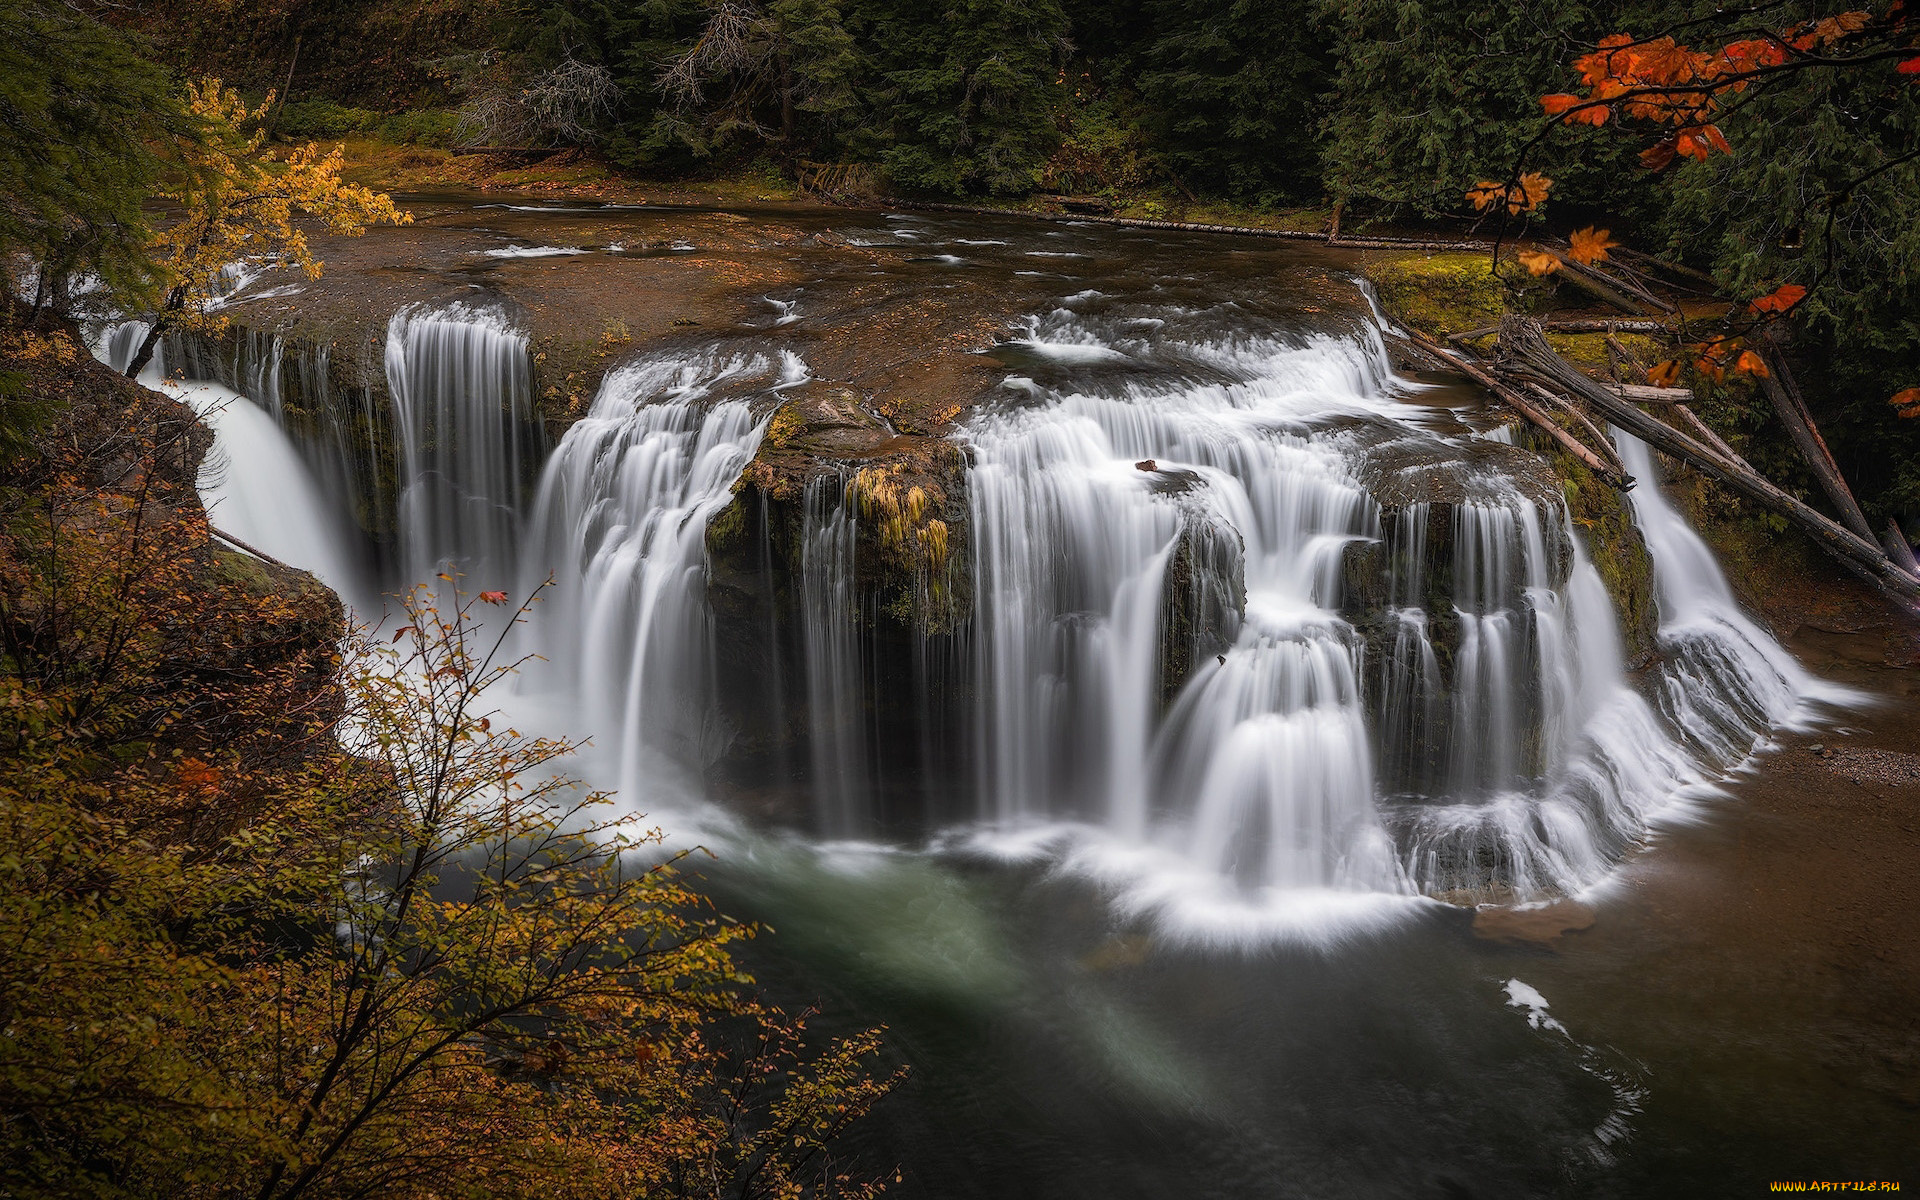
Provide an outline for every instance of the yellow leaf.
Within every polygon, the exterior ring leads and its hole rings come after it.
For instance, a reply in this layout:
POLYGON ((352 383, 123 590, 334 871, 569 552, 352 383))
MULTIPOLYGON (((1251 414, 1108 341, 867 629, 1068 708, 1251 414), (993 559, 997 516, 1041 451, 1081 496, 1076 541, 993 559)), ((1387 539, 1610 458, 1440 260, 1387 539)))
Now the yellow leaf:
POLYGON ((1559 260, 1553 255, 1543 251, 1535 250, 1518 253, 1518 259, 1533 276, 1543 276, 1557 271, 1560 266, 1559 260))

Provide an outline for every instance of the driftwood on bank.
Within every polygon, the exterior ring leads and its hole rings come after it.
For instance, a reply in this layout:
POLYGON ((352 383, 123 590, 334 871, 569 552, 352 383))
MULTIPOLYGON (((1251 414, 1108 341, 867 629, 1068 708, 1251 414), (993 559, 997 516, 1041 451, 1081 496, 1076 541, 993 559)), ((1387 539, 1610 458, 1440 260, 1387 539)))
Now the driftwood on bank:
POLYGON ((1382 237, 1368 238, 1346 238, 1324 232, 1251 227, 1070 213, 1035 212, 927 201, 889 200, 882 203, 887 207, 911 210, 950 212, 1002 217, 1017 217, 1064 223, 1092 223, 1117 226, 1232 235, 1312 242, 1337 248, 1448 251, 1486 251, 1491 249, 1491 243, 1474 240, 1439 241, 1382 237))
POLYGON ((1892 560, 1878 543, 1823 515, 1745 467, 1727 459, 1706 444, 1653 417, 1572 366, 1552 350, 1538 326, 1524 317, 1510 316, 1501 321, 1500 350, 1503 370, 1532 377, 1582 400, 1608 420, 1662 452, 1684 462, 1801 528, 1827 553, 1887 595, 1911 608, 1920 608, 1920 578, 1892 560))
POLYGON ((1530 391, 1559 411, 1565 414, 1592 439, 1590 445, 1604 448, 1609 462, 1621 472, 1623 478, 1628 478, 1607 435, 1599 429, 1579 406, 1567 400, 1556 393, 1530 381, 1527 386, 1530 391))
POLYGON ((1560 277, 1621 311, 1638 316, 1660 306, 1649 302, 1643 289, 1634 289, 1550 247, 1541 247, 1545 252, 1553 256, 1561 266, 1560 277))
POLYGON ((1723 458, 1749 472, 1759 474, 1737 451, 1699 418, 1686 403, 1675 400, 1654 400, 1669 406, 1690 433, 1721 454, 1723 458))
POLYGON ((1693 391, 1687 388, 1675 388, 1636 384, 1611 384, 1606 386, 1617 395, 1630 401, 1656 403, 1684 403, 1693 400, 1693 391))
MULTIPOLYGON (((1608 319, 1580 318, 1538 322, 1545 331, 1565 333, 1666 333, 1672 326, 1661 320, 1643 318, 1625 319, 1608 319)), ((1475 340, 1495 334, 1500 330, 1498 324, 1448 335, 1447 341, 1458 343, 1475 340)))
POLYGON ((289 570, 298 570, 275 557, 217 528, 209 526, 209 533, 212 539, 277 567, 289 570))
POLYGON ((1782 354, 1770 337, 1761 340, 1768 371, 1760 377, 1761 387, 1844 524, 1869 542, 1875 540, 1871 528, 1817 428, 1782 354))
POLYGON ((1633 482, 1614 458, 1611 446, 1605 446, 1604 453, 1583 443, 1521 394, 1472 362, 1449 350, 1417 330, 1409 330, 1410 334, 1422 351, 1440 363, 1457 371, 1490 390, 1524 418, 1546 433, 1611 486, 1623 491, 1631 489, 1633 482))

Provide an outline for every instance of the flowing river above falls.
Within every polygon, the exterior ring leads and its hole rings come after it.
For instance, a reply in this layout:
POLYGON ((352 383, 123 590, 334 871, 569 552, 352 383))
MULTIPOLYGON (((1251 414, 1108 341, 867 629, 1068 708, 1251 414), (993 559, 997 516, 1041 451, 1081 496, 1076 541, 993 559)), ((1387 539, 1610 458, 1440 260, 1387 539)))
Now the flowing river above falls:
MULTIPOLYGON (((718 853, 707 879, 724 910, 771 925, 748 957, 774 995, 823 1006, 830 1022, 885 1021, 917 1077, 857 1136, 863 1150, 906 1167, 903 1194, 943 1196, 1575 1196, 1718 1192, 1742 1128, 1664 1105, 1665 1070, 1565 1018, 1555 981, 1596 1002, 1543 939, 1512 945, 1474 936, 1474 909, 1598 912, 1596 962, 1632 959, 1604 922, 1659 840, 1715 825, 1780 737, 1853 718, 1868 695, 1811 674, 1738 604, 1712 553, 1658 486, 1660 466, 1630 438, 1632 544, 1591 544, 1549 465, 1468 392, 1397 372, 1368 293, 1333 253, 1188 235, 944 216, 479 207, 441 197, 422 229, 336 255, 310 297, 274 272, 235 271, 233 335, 166 342, 155 367, 217 430, 206 489, 216 526, 321 577, 369 616, 387 594, 449 570, 473 588, 551 586, 520 634, 531 661, 504 702, 520 723, 592 740, 577 767, 628 809, 718 853), (1626 630, 1602 569, 1607 555, 1644 555, 1658 630, 1626 630), (552 329, 603 337, 592 388, 556 411, 575 376, 542 370, 552 329), (729 285, 676 300, 675 279, 703 265, 729 285), (329 337, 297 330, 306 307, 336 314, 329 337), (670 326, 637 341, 620 303, 670 326), (372 333, 338 335, 351 309, 372 333)), ((102 356, 124 355, 135 328, 105 333, 102 356)))

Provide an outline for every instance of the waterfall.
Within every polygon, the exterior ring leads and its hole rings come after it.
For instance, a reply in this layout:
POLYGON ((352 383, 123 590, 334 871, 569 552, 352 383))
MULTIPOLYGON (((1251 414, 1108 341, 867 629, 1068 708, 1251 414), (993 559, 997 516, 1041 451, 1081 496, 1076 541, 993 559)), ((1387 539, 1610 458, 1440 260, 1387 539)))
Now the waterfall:
POLYGON ((1322 911, 1328 895, 1519 899, 1595 885, 1677 797, 1713 780, 1818 689, 1780 648, 1737 612, 1705 549, 1651 487, 1633 493, 1659 579, 1667 660, 1645 696, 1627 676, 1613 605, 1552 481, 1524 481, 1533 458, 1506 439, 1480 437, 1432 409, 1393 376, 1372 326, 1351 336, 1190 333, 1185 313, 1116 319, 1093 308, 1032 320, 1008 357, 1031 373, 1008 378, 1010 398, 971 421, 976 615, 978 818, 1005 846, 1035 845, 1020 829, 1071 847, 1142 913, 1205 933, 1322 911), (1245 599, 1217 653, 1188 650, 1195 564, 1220 545, 1236 548, 1245 599), (1379 480, 1414 480, 1437 496, 1382 507, 1379 480))
POLYGON ((1739 606, 1711 550, 1659 487, 1660 471, 1647 444, 1618 429, 1614 435, 1624 466, 1644 484, 1629 494, 1636 518, 1654 558, 1663 669, 1658 697, 1661 708, 1681 734, 1709 761, 1728 765, 1746 756, 1771 727, 1795 722, 1804 713, 1807 700, 1841 705, 1861 702, 1857 693, 1813 677, 1739 606))
MULTIPOLYGON (((1111 389, 1053 391, 1044 407, 1014 407, 980 417, 969 430, 978 589, 982 819, 1004 826, 1065 817, 1098 826, 1122 841, 1171 845, 1201 870, 1261 888, 1404 889, 1377 811, 1357 636, 1337 612, 1344 550, 1375 535, 1376 509, 1351 476, 1340 444, 1311 436, 1308 425, 1332 397, 1354 396, 1375 371, 1350 341, 1318 339, 1303 347, 1185 346, 1187 358, 1253 365, 1231 384, 1183 382, 1168 390, 1119 378, 1111 389), (1200 542, 1239 548, 1245 606, 1225 651, 1197 663, 1189 680, 1163 680, 1161 613, 1169 566, 1200 542), (1179 693, 1162 718, 1158 696, 1169 681, 1179 693)), ((1107 345, 1090 326, 1059 318, 1027 342, 1055 362, 1095 366, 1128 356, 1132 347, 1107 345)))
MULTIPOLYGON (((164 345, 141 374, 141 382, 185 402, 214 433, 214 442, 203 463, 197 485, 213 526, 291 565, 308 570, 334 589, 348 606, 364 615, 373 611, 375 591, 349 525, 276 420, 239 392, 216 382, 170 380, 164 345)), ((116 370, 123 370, 149 329, 144 322, 124 322, 108 328, 95 347, 96 356, 116 370)))
POLYGON ((429 581, 439 572, 463 572, 469 590, 502 584, 511 578, 523 480, 542 445, 532 414, 527 340, 501 311, 457 304, 438 309, 417 305, 402 308, 388 323, 384 363, 393 406, 402 482, 398 503, 400 557, 407 584, 429 581))
POLYGON ((165 390, 187 403, 215 433, 215 446, 203 463, 199 487, 214 526, 290 564, 308 570, 335 591, 362 618, 376 611, 375 591, 353 532, 278 423, 244 396, 215 383, 163 384, 165 390))
POLYGON ((705 589, 707 524, 732 496, 729 491, 759 444, 766 422, 754 404, 805 378, 800 362, 788 355, 778 375, 766 357, 692 354, 628 364, 607 374, 587 415, 569 429, 543 470, 522 546, 522 585, 528 588, 551 576, 556 584, 530 622, 528 648, 546 661, 528 666, 527 688, 544 694, 575 729, 591 730, 628 805, 644 809, 659 793, 660 771, 698 771, 723 749, 709 720, 711 649, 705 589))
POLYGON ((803 505, 801 600, 811 754, 811 780, 818 828, 826 835, 848 837, 866 832, 871 825, 862 644, 859 635, 854 553, 857 529, 854 507, 848 501, 846 480, 838 474, 815 477, 806 485, 803 505))
POLYGON ((270 414, 299 453, 324 494, 330 510, 375 540, 357 553, 381 560, 378 581, 391 588, 418 581, 402 573, 390 554, 380 554, 383 540, 390 541, 398 493, 392 471, 381 467, 397 458, 389 407, 371 378, 352 383, 335 381, 332 345, 323 341, 290 344, 280 333, 244 326, 217 340, 194 335, 175 335, 164 339, 159 350, 171 371, 191 380, 216 381, 242 394, 270 414))
MULTIPOLYGON (((395 523, 407 578, 464 570, 468 587, 556 583, 518 636, 533 660, 517 685, 544 725, 593 735, 592 773, 638 810, 699 793, 746 733, 761 756, 750 786, 804 787, 819 834, 863 839, 888 826, 902 774, 936 761, 933 713, 964 704, 971 755, 972 844, 1049 855, 1108 883, 1120 909, 1204 938, 1324 927, 1326 914, 1379 913, 1430 897, 1466 902, 1574 893, 1600 882, 1676 801, 1704 789, 1815 704, 1858 699, 1811 677, 1738 606, 1710 551, 1660 490, 1651 453, 1619 434, 1658 591, 1660 663, 1631 679, 1612 602, 1550 474, 1510 436, 1473 431, 1393 374, 1375 324, 1333 333, 1273 331, 1239 310, 1120 302, 1091 289, 1029 322, 996 352, 1022 372, 966 423, 972 619, 933 655, 925 633, 886 635, 858 570, 859 512, 846 468, 813 473, 792 499, 758 500, 760 582, 749 587, 767 646, 725 663, 768 692, 746 716, 718 701, 706 540, 787 392, 810 381, 793 354, 688 349, 617 367, 544 464, 526 505, 522 486, 542 445, 532 408, 526 338, 500 310, 408 307, 391 318, 384 357, 391 413, 337 395, 322 351, 292 355, 276 336, 241 334, 216 356, 203 341, 169 339, 169 367, 242 389, 170 385, 214 425, 218 444, 202 486, 223 528, 321 576, 359 602, 371 589, 346 503, 377 504, 380 453, 397 463, 395 523)), ((99 350, 123 358, 143 330, 120 326, 99 350)))

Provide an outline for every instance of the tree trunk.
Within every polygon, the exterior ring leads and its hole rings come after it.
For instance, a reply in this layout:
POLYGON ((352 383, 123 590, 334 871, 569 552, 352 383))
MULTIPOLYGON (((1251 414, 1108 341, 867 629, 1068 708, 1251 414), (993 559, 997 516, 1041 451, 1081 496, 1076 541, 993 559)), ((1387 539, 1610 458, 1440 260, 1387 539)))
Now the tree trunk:
POLYGON ((1502 320, 1500 343, 1503 358, 1583 399, 1614 423, 1659 450, 1686 463, 1800 527, 1829 555, 1906 607, 1920 611, 1920 579, 1896 565, 1880 546, 1821 514, 1754 473, 1738 467, 1693 438, 1647 414, 1569 364, 1551 349, 1537 325, 1523 317, 1509 316, 1502 320))
POLYGON ((158 342, 164 332, 164 322, 156 321, 149 328, 142 342, 125 371, 125 377, 135 380, 151 360, 158 342))
POLYGON ((1762 344, 1770 373, 1759 380, 1763 390, 1845 525, 1868 541, 1874 541, 1874 534, 1816 426, 1793 379, 1780 347, 1770 336, 1762 344))
POLYGON ((1562 265, 1561 278, 1588 292, 1618 309, 1637 316, 1645 314, 1650 305, 1621 291, 1613 282, 1605 279, 1575 260, 1549 247, 1542 247, 1562 265))
POLYGON ((1882 539, 1895 563, 1914 575, 1920 575, 1920 560, 1916 559, 1913 546, 1896 520, 1890 518, 1882 539))
POLYGON ((275 101, 273 109, 268 121, 266 133, 271 137, 287 101, 298 60, 301 46, 301 35, 296 33, 292 47, 289 66, 283 87, 275 101))
POLYGON ((1507 386, 1470 362, 1454 354, 1415 329, 1411 334, 1421 348, 1438 360, 1487 388, 1524 418, 1545 432, 1611 486, 1623 491, 1632 488, 1632 480, 1608 460, 1612 457, 1610 446, 1606 458, 1583 443, 1520 395, 1516 389, 1507 386))
POLYGON ((783 146, 788 147, 792 146, 795 126, 794 91, 790 55, 783 53, 780 60, 781 138, 783 146))

